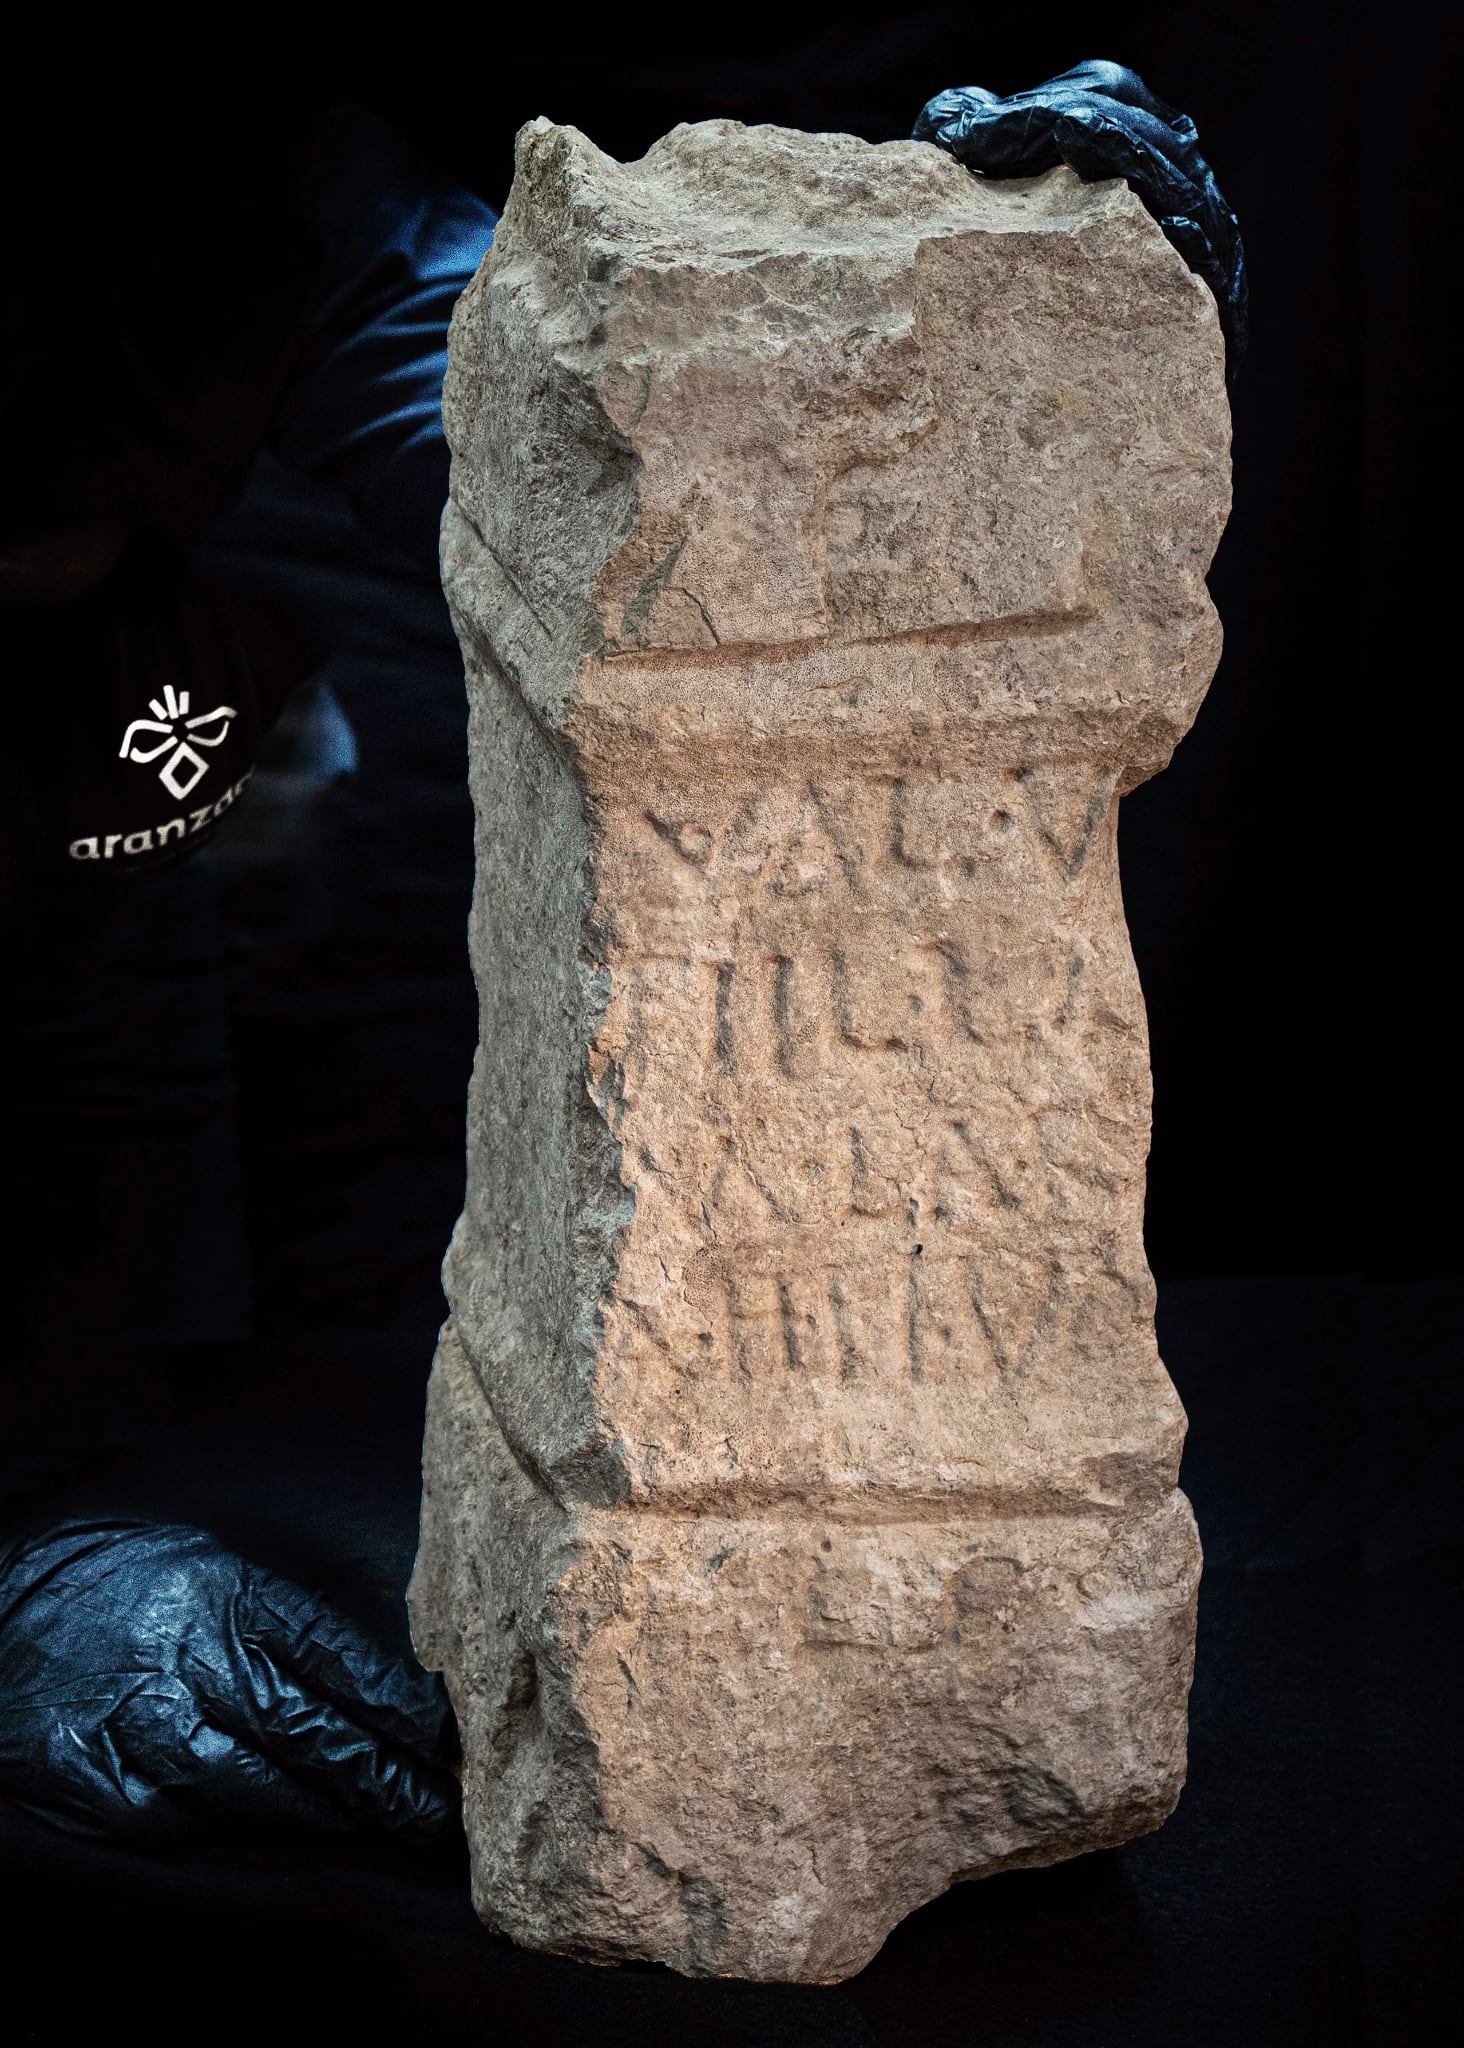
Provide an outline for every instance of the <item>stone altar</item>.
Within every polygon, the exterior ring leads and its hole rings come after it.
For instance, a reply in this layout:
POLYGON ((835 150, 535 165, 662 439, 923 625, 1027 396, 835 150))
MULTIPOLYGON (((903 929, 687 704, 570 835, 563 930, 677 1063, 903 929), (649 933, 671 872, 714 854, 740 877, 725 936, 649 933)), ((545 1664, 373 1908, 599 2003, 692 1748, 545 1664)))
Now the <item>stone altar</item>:
POLYGON ((833 1981, 862 1967, 897 1920, 956 1881, 1117 1843, 1161 1823, 1181 1791, 1199 1547, 1176 1477, 1185 1418, 1157 1355, 1141 1228, 1150 1100, 1145 1025, 1116 872, 1117 800, 1164 765, 1213 675, 1221 636, 1203 581, 1228 508, 1228 417, 1216 307, 1124 185, 978 179, 933 148, 711 122, 679 129, 630 166, 543 120, 520 134, 515 185, 494 248, 455 314, 445 412, 455 460, 442 563, 468 673, 479 870, 470 937, 482 1004, 465 1207, 444 1269, 451 1308, 432 1377, 412 1626, 423 1661, 445 1670, 461 1724, 477 1908, 519 1942, 597 1959, 656 1958, 689 1973, 833 1981))

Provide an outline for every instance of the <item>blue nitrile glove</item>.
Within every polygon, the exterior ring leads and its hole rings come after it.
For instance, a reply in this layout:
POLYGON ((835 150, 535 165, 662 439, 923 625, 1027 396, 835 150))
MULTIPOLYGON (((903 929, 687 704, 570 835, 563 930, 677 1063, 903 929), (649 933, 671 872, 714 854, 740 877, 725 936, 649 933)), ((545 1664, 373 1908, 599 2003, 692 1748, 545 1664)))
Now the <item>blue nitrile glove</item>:
POLYGON ((68 1522, 0 1552, 0 1796, 55 1825, 81 1833, 171 1838, 230 1821, 296 1824, 337 1830, 372 1824, 419 1836, 446 1832, 457 1820, 456 1735, 442 1681, 383 1651, 361 1628, 302 1587, 248 1563, 196 1528, 111 1520, 68 1522))

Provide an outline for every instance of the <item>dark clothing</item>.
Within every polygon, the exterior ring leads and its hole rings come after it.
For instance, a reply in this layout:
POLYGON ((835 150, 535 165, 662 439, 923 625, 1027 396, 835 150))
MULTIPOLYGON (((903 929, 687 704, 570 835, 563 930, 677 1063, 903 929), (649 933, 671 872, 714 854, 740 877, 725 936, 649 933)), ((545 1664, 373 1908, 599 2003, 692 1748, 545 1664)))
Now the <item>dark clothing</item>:
MULTIPOLYGON (((235 1340, 247 1329, 249 1292, 219 871, 191 856, 247 798, 262 743, 300 682, 323 678, 349 744, 320 791, 311 861, 350 874, 328 914, 416 932, 444 925, 460 949, 471 865, 462 671, 437 574, 436 535, 449 464, 439 411, 450 309, 492 240, 492 210, 423 169, 394 134, 345 109, 285 137, 246 197, 134 228, 129 256, 52 293, 47 332, 5 420, 11 532, 83 516, 127 520, 132 535, 114 571, 89 595, 67 606, 0 606, 8 727, 0 821, 7 993, 0 1021, 9 1121, 7 1164, 23 1226, 12 1308, 25 1350, 235 1340), (435 862, 425 885, 417 858, 408 902, 394 896, 403 833, 435 862)), ((218 852, 226 870, 290 829, 288 771, 263 777, 272 800, 235 819, 218 852)), ((309 981, 309 952, 291 967, 296 983, 309 981)))
POLYGON ((111 897, 125 876, 170 863, 207 840, 247 787, 262 736, 319 657, 300 621, 239 604, 189 574, 187 563, 138 542, 100 589, 63 608, 7 608, 0 621, 12 695, 4 830, 12 916, 32 903, 55 916, 54 898, 76 898, 81 912, 101 892, 107 918, 118 913, 111 897))
POLYGON ((119 255, 52 292, 47 338, 8 409, 6 514, 13 533, 88 516, 123 522, 132 534, 118 567, 81 602, 48 610, 7 606, 0 617, 10 737, 3 831, 6 894, 79 901, 199 845, 243 794, 263 736, 291 691, 338 643, 341 616, 309 596, 312 571, 339 558, 342 514, 351 527, 350 566, 436 589, 436 529, 448 482, 440 403, 450 309, 492 240, 492 209, 423 170, 394 135, 355 110, 341 109, 281 138, 247 194, 145 226, 119 255), (257 544, 243 579, 212 541, 246 501, 261 458, 302 486, 292 502, 273 489, 269 545, 283 573, 263 573, 257 544))

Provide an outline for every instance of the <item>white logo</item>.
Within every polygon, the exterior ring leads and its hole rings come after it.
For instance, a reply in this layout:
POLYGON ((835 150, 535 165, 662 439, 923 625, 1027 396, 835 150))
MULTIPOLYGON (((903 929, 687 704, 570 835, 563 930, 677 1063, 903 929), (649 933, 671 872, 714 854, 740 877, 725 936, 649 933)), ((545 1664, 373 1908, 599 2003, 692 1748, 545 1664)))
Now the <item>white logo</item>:
POLYGON ((188 718, 190 698, 187 690, 177 694, 171 684, 164 686, 163 701, 148 700, 155 719, 136 719, 126 728, 119 756, 146 765, 167 754, 158 776, 168 790, 180 800, 186 797, 204 776, 211 764, 195 751, 195 744, 214 749, 227 737, 229 723, 236 715, 235 708, 221 704, 208 713, 188 718), (160 735, 151 746, 137 736, 160 735), (183 738, 178 729, 180 725, 190 738, 183 738))

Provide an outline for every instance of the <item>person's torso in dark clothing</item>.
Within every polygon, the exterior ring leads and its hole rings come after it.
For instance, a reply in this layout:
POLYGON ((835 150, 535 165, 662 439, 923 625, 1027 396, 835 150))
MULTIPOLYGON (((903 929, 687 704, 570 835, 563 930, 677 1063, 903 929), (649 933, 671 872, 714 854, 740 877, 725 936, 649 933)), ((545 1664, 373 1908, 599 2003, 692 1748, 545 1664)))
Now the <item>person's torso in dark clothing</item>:
POLYGON ((170 561, 128 561, 96 592, 64 608, 13 610, 2 624, 11 699, 6 715, 9 797, 6 831, 16 889, 102 888, 149 871, 204 843, 247 787, 261 740, 291 691, 319 658, 305 623, 284 609, 238 604, 170 561))
POLYGON ((117 235, 63 273, 20 331, 7 315, 0 388, 5 414, 0 516, 11 534, 79 517, 114 522, 130 535, 114 568, 86 595, 64 605, 0 605, 0 669, 7 700, 0 847, 7 910, 21 928, 92 921, 105 900, 205 842, 245 794, 259 745, 292 690, 329 656, 342 624, 311 592, 312 565, 339 558, 341 504, 356 531, 358 562, 435 593, 437 526, 449 464, 439 413, 449 311, 492 239, 493 211, 423 168, 395 135, 355 109, 337 108, 273 135, 255 167, 231 168, 222 191, 188 198, 117 235), (251 468, 262 457, 301 482, 294 516, 274 517, 271 564, 235 584, 210 542, 247 494, 251 468), (315 532, 325 503, 333 503, 331 532, 315 532))

